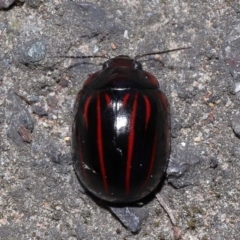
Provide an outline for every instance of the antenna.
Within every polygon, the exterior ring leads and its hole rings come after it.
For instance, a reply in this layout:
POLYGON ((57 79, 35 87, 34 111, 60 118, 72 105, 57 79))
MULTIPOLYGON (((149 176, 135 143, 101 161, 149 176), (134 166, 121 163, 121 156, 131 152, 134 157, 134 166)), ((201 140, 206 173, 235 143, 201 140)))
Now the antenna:
POLYGON ((80 57, 80 59, 95 58, 102 58, 109 59, 111 58, 107 55, 108 56, 102 56, 94 55, 90 56, 92 55, 86 56, 75 56, 71 55, 69 56, 65 56, 59 55, 61 56, 51 57, 49 58, 66 58, 79 59, 80 57))
POLYGON ((168 50, 163 51, 148 53, 142 54, 135 56, 134 60, 135 59, 136 60, 145 56, 160 54, 168 53, 172 52, 177 51, 188 49, 192 48, 190 47, 181 47, 183 48, 179 48, 168 50))

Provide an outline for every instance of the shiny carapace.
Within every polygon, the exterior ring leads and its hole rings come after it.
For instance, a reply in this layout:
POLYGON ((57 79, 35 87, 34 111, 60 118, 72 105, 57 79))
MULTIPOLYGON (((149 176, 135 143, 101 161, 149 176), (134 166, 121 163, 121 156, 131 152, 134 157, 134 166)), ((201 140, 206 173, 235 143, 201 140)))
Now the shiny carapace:
POLYGON ((143 198, 153 191, 159 184, 162 179, 168 163, 169 145, 169 134, 170 130, 169 121, 169 109, 167 100, 164 94, 159 88, 159 83, 153 75, 143 70, 141 64, 137 61, 126 56, 119 56, 109 60, 103 64, 103 69, 91 75, 86 81, 76 98, 74 113, 73 134, 73 144, 74 164, 75 170, 80 181, 85 188, 95 196, 108 202, 121 203, 135 202, 143 198))

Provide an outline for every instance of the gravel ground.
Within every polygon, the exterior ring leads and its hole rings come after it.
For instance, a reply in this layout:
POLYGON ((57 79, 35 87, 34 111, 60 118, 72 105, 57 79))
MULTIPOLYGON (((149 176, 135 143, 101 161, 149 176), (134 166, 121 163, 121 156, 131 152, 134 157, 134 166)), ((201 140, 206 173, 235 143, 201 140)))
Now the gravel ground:
POLYGON ((132 239, 190 239, 213 240, 240 239, 240 206, 239 202, 240 178, 240 113, 239 109, 240 93, 240 5, 237 0, 174 1, 162 0, 104 0, 83 2, 79 1, 52 1, 28 0, 11 4, 11 0, 0 0, 0 97, 0 240, 45 239, 63 240, 90 239, 132 239), (161 194, 172 211, 177 221, 177 226, 173 227, 166 213, 160 206, 155 197, 141 208, 148 213, 148 218, 144 219, 141 230, 134 234, 123 226, 101 203, 95 201, 82 192, 72 167, 71 150, 71 128, 74 99, 87 76, 101 68, 102 59, 85 60, 60 58, 61 55, 91 55, 105 52, 112 57, 123 54, 133 57, 138 54, 189 46, 193 48, 158 56, 153 56, 142 59, 143 68, 158 77, 161 88, 167 95, 171 108, 172 132, 170 160, 166 178, 161 189, 161 194), (159 63, 158 58, 164 62, 165 68, 159 63))

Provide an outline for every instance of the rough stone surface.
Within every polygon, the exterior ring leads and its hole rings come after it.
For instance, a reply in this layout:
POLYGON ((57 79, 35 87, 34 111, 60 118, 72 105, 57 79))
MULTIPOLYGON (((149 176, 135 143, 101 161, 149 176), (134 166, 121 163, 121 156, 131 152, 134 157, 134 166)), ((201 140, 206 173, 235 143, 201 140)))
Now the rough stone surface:
POLYGON ((240 34, 239 1, 216 0, 196 1, 162 1, 158 0, 142 1, 108 1, 104 0, 72 1, 29 1, 21 5, 16 4, 1 11, 0 16, 0 191, 0 239, 65 239, 70 240, 87 239, 141 239, 145 240, 160 239, 239 239, 240 231, 239 209, 240 173, 240 139, 234 131, 232 119, 239 114, 240 88, 240 34), (161 194, 171 209, 177 221, 177 226, 173 228, 168 217, 154 198, 143 206, 149 213, 149 217, 143 222, 141 230, 135 235, 125 228, 106 208, 83 193, 72 168, 71 153, 71 129, 74 98, 88 75, 101 69, 102 59, 73 59, 56 57, 70 55, 96 55, 105 52, 110 56, 116 56, 122 54, 133 57, 139 54, 176 48, 191 45, 191 49, 141 59, 144 69, 156 76, 171 105, 172 131, 170 160, 166 178, 162 185, 161 194))

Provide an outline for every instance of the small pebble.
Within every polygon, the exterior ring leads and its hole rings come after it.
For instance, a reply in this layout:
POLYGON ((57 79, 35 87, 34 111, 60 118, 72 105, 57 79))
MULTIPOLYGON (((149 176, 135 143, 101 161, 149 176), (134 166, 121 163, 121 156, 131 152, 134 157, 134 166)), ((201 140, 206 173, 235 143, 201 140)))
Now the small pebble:
POLYGON ((40 117, 46 116, 49 114, 40 106, 35 105, 33 106, 32 107, 32 112, 36 114, 40 117))
POLYGON ((129 39, 128 32, 128 30, 125 30, 124 33, 124 38, 129 39))
POLYGON ((209 103, 208 106, 212 108, 214 107, 214 104, 213 103, 209 103))
POLYGON ((42 42, 38 40, 33 40, 35 41, 27 42, 25 45, 24 50, 25 62, 28 63, 32 63, 40 61, 44 59, 45 58, 46 50, 47 50, 46 45, 42 42))
POLYGON ((238 114, 240 113, 236 114, 232 117, 232 121, 231 122, 232 128, 235 133, 239 138, 240 136, 240 114, 238 114))
POLYGON ((18 130, 18 132, 21 137, 23 142, 27 142, 28 143, 32 142, 32 138, 31 131, 30 131, 26 128, 24 126, 20 126, 18 130))
POLYGON ((210 167, 215 169, 218 165, 218 159, 214 157, 211 157, 210 160, 210 167))
POLYGON ((193 139, 195 140, 193 141, 197 142, 201 142, 201 138, 199 137, 197 137, 193 139))
POLYGON ((68 142, 66 141, 70 141, 70 137, 66 137, 65 136, 64 141, 68 142))
POLYGON ((61 81, 60 79, 59 85, 63 88, 65 88, 69 86, 69 81, 64 79, 62 79, 61 81))
POLYGON ((14 0, 0 0, 0 9, 5 8, 11 7, 9 6, 11 5, 16 1, 14 0))
POLYGON ((111 48, 114 50, 117 48, 115 44, 112 42, 111 44, 111 48))

